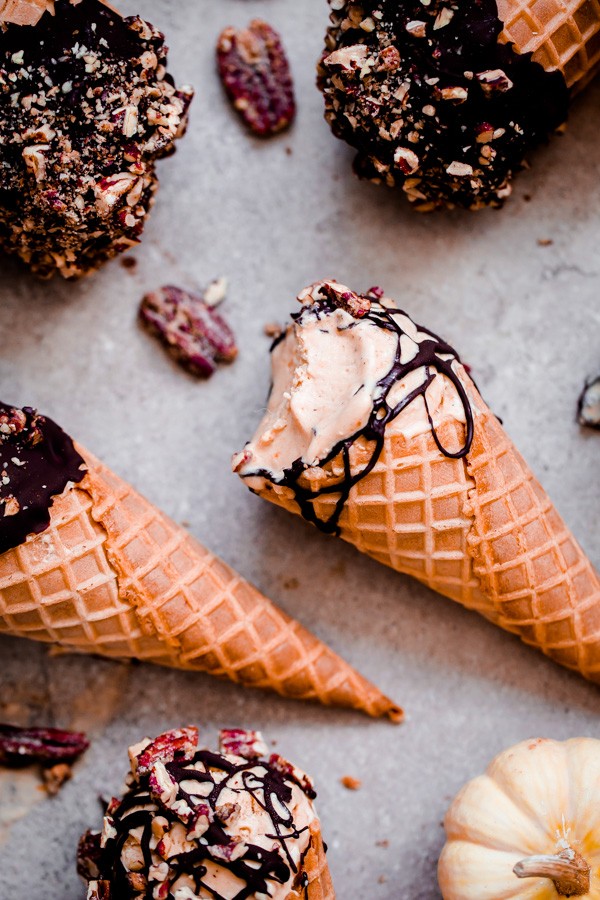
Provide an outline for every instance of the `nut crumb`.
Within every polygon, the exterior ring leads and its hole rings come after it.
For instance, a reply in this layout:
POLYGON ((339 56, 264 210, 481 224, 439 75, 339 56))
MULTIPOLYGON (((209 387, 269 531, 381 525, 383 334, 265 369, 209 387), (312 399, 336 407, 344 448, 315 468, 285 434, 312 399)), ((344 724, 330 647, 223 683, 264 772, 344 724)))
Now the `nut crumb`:
POLYGON ((362 781, 352 776, 346 775, 341 778, 341 782, 344 787, 349 790, 355 791, 360 790, 362 786, 362 781))
POLYGON ((276 338, 281 335, 284 329, 280 324, 276 323, 269 323, 264 326, 264 332, 265 336, 272 338, 276 338))
POLYGON ((60 763, 48 768, 43 769, 43 777, 45 789, 49 796, 56 796, 64 784, 72 778, 72 769, 67 763, 60 763))
POLYGON ((537 241, 538 246, 543 247, 547 247, 553 245, 554 241, 552 239, 546 238, 538 238, 537 241))

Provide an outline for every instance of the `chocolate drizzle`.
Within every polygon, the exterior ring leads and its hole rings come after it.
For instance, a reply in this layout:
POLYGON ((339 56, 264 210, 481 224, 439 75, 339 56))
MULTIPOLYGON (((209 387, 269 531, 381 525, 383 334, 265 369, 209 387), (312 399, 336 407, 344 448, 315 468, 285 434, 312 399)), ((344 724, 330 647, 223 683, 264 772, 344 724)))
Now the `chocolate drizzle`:
MULTIPOLYGON (((367 295, 354 297, 362 301, 356 308, 365 307, 356 321, 365 320, 395 336, 397 343, 394 362, 389 372, 377 382, 374 392, 372 410, 366 424, 352 435, 339 441, 324 458, 314 465, 299 458, 278 477, 263 469, 254 472, 244 472, 244 477, 261 476, 274 484, 283 486, 291 490, 303 516, 325 533, 339 534, 339 520, 344 506, 353 487, 371 472, 380 458, 384 445, 386 428, 402 411, 419 398, 423 399, 433 438, 441 454, 454 459, 465 457, 470 451, 474 433, 474 421, 472 408, 464 386, 452 363, 461 361, 455 350, 436 335, 421 326, 417 326, 419 332, 428 336, 419 342, 416 354, 409 362, 402 362, 401 337, 406 334, 397 318, 408 315, 399 309, 388 309, 377 302, 383 297, 379 289, 373 289, 367 295), (465 440, 462 447, 455 451, 445 448, 437 433, 428 405, 427 390, 438 374, 448 379, 453 385, 463 406, 466 424, 465 440), (336 479, 315 489, 302 485, 301 481, 307 470, 316 467, 322 468, 340 457, 344 471, 341 480, 336 479), (392 389, 398 382, 419 369, 424 369, 424 378, 421 384, 392 407, 388 401, 392 389), (351 450, 361 438, 370 449, 367 463, 358 471, 352 471, 351 450), (319 518, 314 502, 326 495, 337 495, 333 513, 326 519, 319 518)), ((300 323, 304 314, 321 316, 329 314, 337 308, 348 308, 347 293, 340 293, 332 282, 320 286, 320 298, 295 317, 300 323)))
POLYGON ((0 402, 0 554, 20 545, 31 534, 39 534, 48 528, 53 497, 62 493, 69 482, 79 483, 85 475, 84 461, 75 449, 72 439, 50 419, 39 415, 35 410, 26 407, 22 410, 0 402))
POLYGON ((134 897, 154 898, 160 883, 164 900, 184 885, 195 895, 210 896, 216 900, 247 900, 258 894, 272 897, 273 886, 287 884, 292 877, 297 888, 306 885, 290 850, 292 844, 306 834, 308 827, 298 828, 290 808, 294 786, 300 787, 311 800, 315 793, 295 773, 293 767, 275 755, 268 760, 256 758, 246 759, 205 749, 177 752, 174 759, 155 759, 148 773, 137 773, 134 784, 120 801, 112 800, 107 810, 108 833, 98 863, 99 879, 110 884, 110 900, 127 900, 134 897), (254 808, 259 806, 272 822, 272 832, 263 836, 273 841, 272 849, 253 843, 251 833, 245 842, 227 832, 227 819, 236 815, 235 804, 221 800, 225 791, 230 795, 250 794, 254 808), (211 864, 226 870, 244 885, 234 894, 221 895, 211 864), (160 787, 169 784, 168 798, 157 793, 157 765, 164 768, 160 787), (143 865, 131 865, 131 840, 143 858, 143 865), (175 833, 180 829, 173 852, 167 843, 175 833), (199 817, 204 818, 204 827, 195 831, 199 817), (165 870, 159 874, 155 867, 163 865, 165 870))
POLYGON ((518 54, 512 45, 499 42, 503 29, 495 0, 476 0, 461 3, 454 0, 433 0, 426 4, 418 0, 368 0, 360 6, 348 2, 332 14, 332 23, 319 72, 319 84, 325 96, 326 116, 335 134, 357 149, 355 168, 360 177, 402 187, 417 209, 425 211, 444 205, 475 209, 486 205, 501 206, 510 191, 510 179, 521 167, 525 155, 566 121, 570 95, 561 72, 547 72, 528 54, 518 54))

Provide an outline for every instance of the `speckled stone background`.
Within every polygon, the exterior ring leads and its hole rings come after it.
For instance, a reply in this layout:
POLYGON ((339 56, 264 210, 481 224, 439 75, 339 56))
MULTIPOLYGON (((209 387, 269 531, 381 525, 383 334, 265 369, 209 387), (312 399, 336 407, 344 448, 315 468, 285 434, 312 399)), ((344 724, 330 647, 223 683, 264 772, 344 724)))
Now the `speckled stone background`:
POLYGON ((483 391, 594 561, 600 564, 600 434, 582 432, 574 422, 576 398, 584 378, 600 368, 600 88, 592 88, 575 105, 567 134, 535 154, 533 169, 519 177, 513 199, 502 212, 418 217, 394 194, 356 181, 350 170, 351 151, 330 136, 313 76, 327 18, 326 0, 123 0, 124 11, 141 12, 168 34, 173 72, 198 88, 190 129, 175 158, 161 165, 162 190, 132 271, 114 263, 83 284, 37 283, 17 265, 2 259, 0 291, 0 380, 3 399, 47 411, 132 483, 339 651, 407 708, 407 723, 400 727, 239 690, 204 677, 67 656, 50 658, 45 647, 0 638, 0 720, 87 727, 93 745, 59 798, 47 800, 29 773, 0 777, 0 900, 77 900, 85 895, 73 868, 78 833, 99 821, 98 795, 119 789, 126 766, 125 747, 143 734, 198 721, 208 742, 223 725, 256 726, 314 777, 339 900, 433 900, 437 898, 436 861, 443 842, 442 817, 453 794, 500 750, 530 736, 600 735, 599 690, 559 668, 487 623, 255 498, 230 473, 229 458, 249 437, 260 415, 269 382, 264 324, 287 317, 299 288, 321 276, 334 276, 361 290, 379 282, 417 319, 447 337, 470 363, 483 391), (263 15, 282 30, 292 61, 299 99, 299 120, 291 133, 263 144, 248 137, 224 101, 214 72, 213 47, 221 27, 263 15), (136 324, 136 307, 144 291, 166 282, 201 286, 221 273, 231 280, 226 312, 239 335, 240 359, 204 385, 182 373, 136 324), (352 794, 339 783, 344 774, 361 778, 363 789, 352 794))

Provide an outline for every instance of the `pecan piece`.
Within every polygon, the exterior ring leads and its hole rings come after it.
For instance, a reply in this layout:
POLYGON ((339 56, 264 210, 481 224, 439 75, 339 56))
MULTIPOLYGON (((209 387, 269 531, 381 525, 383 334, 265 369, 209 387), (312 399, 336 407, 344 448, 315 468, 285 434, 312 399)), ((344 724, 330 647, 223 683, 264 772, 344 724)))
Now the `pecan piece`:
POLYGON ((98 879, 100 875, 100 866, 102 854, 101 845, 101 834, 88 830, 83 834, 79 840, 77 851, 77 873, 86 881, 92 881, 98 879))
POLYGON ((578 421, 581 425, 600 430, 600 376, 586 381, 583 391, 578 402, 578 421))
POLYGON ((238 351, 233 333, 222 317, 199 296, 173 286, 166 286, 143 297, 140 309, 140 318, 143 324, 160 339, 177 362, 193 374, 202 377, 208 377, 214 373, 218 362, 232 362, 236 357, 238 351))
POLYGON ((234 107, 254 134, 265 138, 289 127, 295 116, 296 108, 293 84, 288 60, 278 33, 267 22, 257 19, 252 21, 247 29, 239 30, 232 27, 226 28, 219 37, 217 48, 217 60, 219 73, 226 91, 234 107))
POLYGON ((43 764, 70 763, 78 759, 90 745, 85 734, 49 728, 20 728, 5 724, 0 724, 0 763, 9 766, 20 766, 38 762, 43 764))
POLYGON ((43 770, 43 774, 44 786, 49 796, 56 796, 66 782, 72 778, 72 768, 66 763, 59 763, 43 770))
POLYGON ((111 900, 112 895, 111 884, 108 880, 100 880, 96 881, 91 881, 88 886, 87 900, 111 900))
POLYGON ((366 296, 361 296, 345 288, 334 282, 323 282, 320 288, 320 293, 335 306, 347 312, 355 318, 362 318, 371 310, 371 300, 366 296))
POLYGON ((173 761, 175 758, 188 760, 192 758, 198 746, 198 729, 194 727, 188 727, 163 733, 153 741, 145 742, 142 747, 137 745, 129 749, 132 770, 138 778, 149 774, 156 763, 160 762, 164 763, 173 761))
POLYGON ((219 740, 220 749, 222 753, 229 753, 250 760, 266 756, 268 751, 267 747, 260 732, 256 731, 240 729, 224 729, 220 731, 219 740))

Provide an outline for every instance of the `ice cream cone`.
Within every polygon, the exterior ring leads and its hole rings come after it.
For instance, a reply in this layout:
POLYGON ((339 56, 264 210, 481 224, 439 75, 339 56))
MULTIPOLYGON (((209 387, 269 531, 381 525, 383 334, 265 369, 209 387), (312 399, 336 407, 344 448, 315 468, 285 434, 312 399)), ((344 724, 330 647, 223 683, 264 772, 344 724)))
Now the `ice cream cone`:
POLYGON ((311 837, 309 847, 304 858, 302 873, 304 877, 304 886, 291 892, 286 900, 335 900, 335 893, 326 856, 319 821, 311 823, 310 830, 311 837))
POLYGON ((45 12, 53 10, 53 0, 0 0, 0 23, 7 23, 28 26, 35 25, 41 18, 45 12))
MULTIPOLYGON (((13 24, 29 26, 36 25, 40 20, 46 11, 54 14, 54 0, 0 0, 0 24, 13 24)), ((102 5, 106 6, 114 12, 117 12, 114 6, 104 0, 99 0, 102 5)), ((71 2, 81 2, 81 0, 71 0, 71 2)))
POLYGON ((532 53, 534 60, 541 64, 546 71, 561 70, 569 88, 580 89, 590 80, 600 67, 600 0, 498 0, 500 18, 504 23, 503 40, 512 42, 519 53, 532 53))
POLYGON ((80 450, 89 468, 82 483, 68 486, 54 501, 49 528, 0 556, 0 632, 49 642, 72 651, 123 659, 134 658, 183 669, 202 671, 249 686, 272 689, 281 695, 358 709, 375 716, 399 717, 399 710, 330 649, 277 608, 246 581, 89 454, 80 450))
MULTIPOLYGON (((358 549, 399 572, 410 575, 436 591, 478 612, 561 664, 600 684, 600 578, 495 416, 490 411, 463 367, 456 361, 453 370, 472 410, 473 440, 467 453, 456 459, 439 448, 464 448, 468 428, 462 416, 445 414, 435 421, 438 444, 425 416, 423 428, 413 435, 402 413, 385 426, 382 449, 373 468, 355 481, 337 519, 338 534, 358 549)), ((310 491, 316 522, 329 523, 334 519, 341 494, 334 489, 341 483, 342 469, 339 454, 325 464, 306 466, 298 483, 301 491, 310 491)), ((257 435, 237 461, 238 471, 258 494, 297 514, 302 513, 295 489, 263 476, 264 466, 258 476, 253 478, 252 455, 270 436, 260 429, 257 435)), ((366 471, 373 448, 361 437, 351 448, 351 473, 366 471)), ((307 370, 316 370, 318 364, 311 355, 304 358, 307 370)), ((283 417, 280 408, 274 415, 281 430, 283 417)), ((318 391, 327 407, 327 396, 321 385, 318 391)), ((302 406, 302 398, 291 398, 297 409, 302 406)), ((295 384, 305 377, 295 370, 295 384)))

